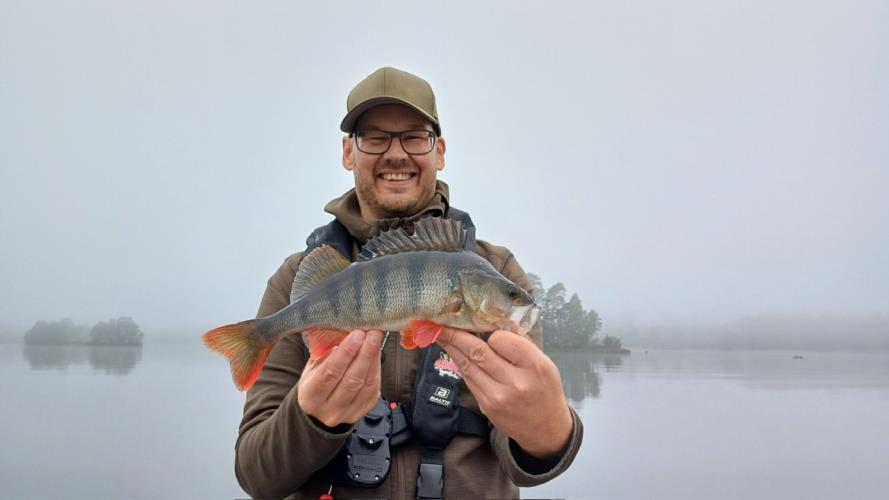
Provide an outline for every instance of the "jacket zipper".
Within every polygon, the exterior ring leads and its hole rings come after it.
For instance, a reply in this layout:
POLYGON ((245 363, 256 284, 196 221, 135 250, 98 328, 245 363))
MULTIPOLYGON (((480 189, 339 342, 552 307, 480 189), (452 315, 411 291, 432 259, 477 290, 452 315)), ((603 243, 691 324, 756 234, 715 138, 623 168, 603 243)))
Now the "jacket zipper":
MULTIPOLYGON (((394 373, 395 384, 393 393, 398 397, 400 396, 398 390, 401 385, 402 358, 400 350, 397 342, 393 342, 393 347, 391 350, 391 356, 395 364, 394 373)), ((393 493, 392 498, 401 498, 405 496, 406 491, 395 491, 396 484, 405 487, 404 478, 403 465, 401 460, 398 460, 396 464, 390 464, 395 465, 398 482, 394 483, 392 489, 393 493)), ((400 406, 404 401, 398 401, 400 406)))

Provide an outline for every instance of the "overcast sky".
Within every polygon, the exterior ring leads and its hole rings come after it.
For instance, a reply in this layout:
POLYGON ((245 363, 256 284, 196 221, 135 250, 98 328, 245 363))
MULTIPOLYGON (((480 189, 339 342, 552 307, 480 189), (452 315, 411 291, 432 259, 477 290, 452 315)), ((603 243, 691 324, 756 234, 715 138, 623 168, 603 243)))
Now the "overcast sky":
POLYGON ((539 274, 547 284, 562 281, 608 322, 635 321, 645 323, 720 321, 756 314, 888 313, 889 304, 889 1, 832 1, 377 2, 0 1, 0 325, 28 327, 34 320, 68 317, 83 323, 129 314, 147 330, 181 328, 183 334, 254 316, 267 279, 289 253, 302 250, 307 233, 330 219, 321 206, 350 187, 353 177, 340 166, 340 123, 350 87, 380 66, 392 65, 426 77, 436 91, 448 154, 442 178, 451 185, 452 204, 473 214, 481 238, 510 247, 526 270, 539 274))

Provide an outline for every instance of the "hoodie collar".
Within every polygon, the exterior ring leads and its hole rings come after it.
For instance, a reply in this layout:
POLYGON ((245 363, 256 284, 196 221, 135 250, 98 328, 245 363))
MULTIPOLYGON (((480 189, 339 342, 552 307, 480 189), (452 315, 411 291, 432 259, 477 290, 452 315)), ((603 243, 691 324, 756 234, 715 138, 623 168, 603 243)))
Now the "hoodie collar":
POLYGON ((324 208, 325 212, 332 214, 343 224, 352 236, 362 244, 372 237, 388 229, 404 226, 411 231, 414 221, 427 217, 447 217, 449 212, 449 188, 445 182, 437 179, 435 193, 427 206, 416 214, 406 217, 400 217, 388 219, 377 219, 366 220, 362 218, 355 188, 351 189, 341 196, 328 203, 324 208))

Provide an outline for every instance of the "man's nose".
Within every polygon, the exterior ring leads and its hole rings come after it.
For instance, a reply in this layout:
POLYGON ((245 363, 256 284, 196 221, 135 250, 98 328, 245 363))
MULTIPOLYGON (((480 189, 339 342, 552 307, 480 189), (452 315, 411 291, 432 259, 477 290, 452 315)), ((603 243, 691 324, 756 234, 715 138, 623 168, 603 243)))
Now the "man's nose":
POLYGON ((384 154, 384 158, 388 160, 399 160, 407 158, 408 154, 403 149, 400 137, 391 137, 391 143, 388 149, 384 154))

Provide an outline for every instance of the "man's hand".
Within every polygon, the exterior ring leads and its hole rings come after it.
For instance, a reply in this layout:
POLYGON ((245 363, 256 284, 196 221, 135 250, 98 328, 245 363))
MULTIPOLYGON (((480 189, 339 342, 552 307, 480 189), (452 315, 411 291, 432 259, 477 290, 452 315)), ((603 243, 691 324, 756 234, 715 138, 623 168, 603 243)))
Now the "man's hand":
POLYGON ((380 352, 382 333, 378 330, 354 330, 325 358, 319 362, 311 360, 307 363, 299 382, 298 404, 306 414, 312 416, 326 426, 331 428, 341 424, 353 424, 369 412, 380 398, 381 370, 381 357, 380 352))
POLYGON ((446 328, 438 340, 463 373, 464 380, 478 402, 481 410, 495 426, 507 434, 527 453, 538 458, 547 458, 557 453, 567 444, 573 430, 573 422, 564 393, 558 368, 542 351, 528 339, 507 331, 496 331, 491 334, 487 343, 476 336, 461 330, 446 328))

